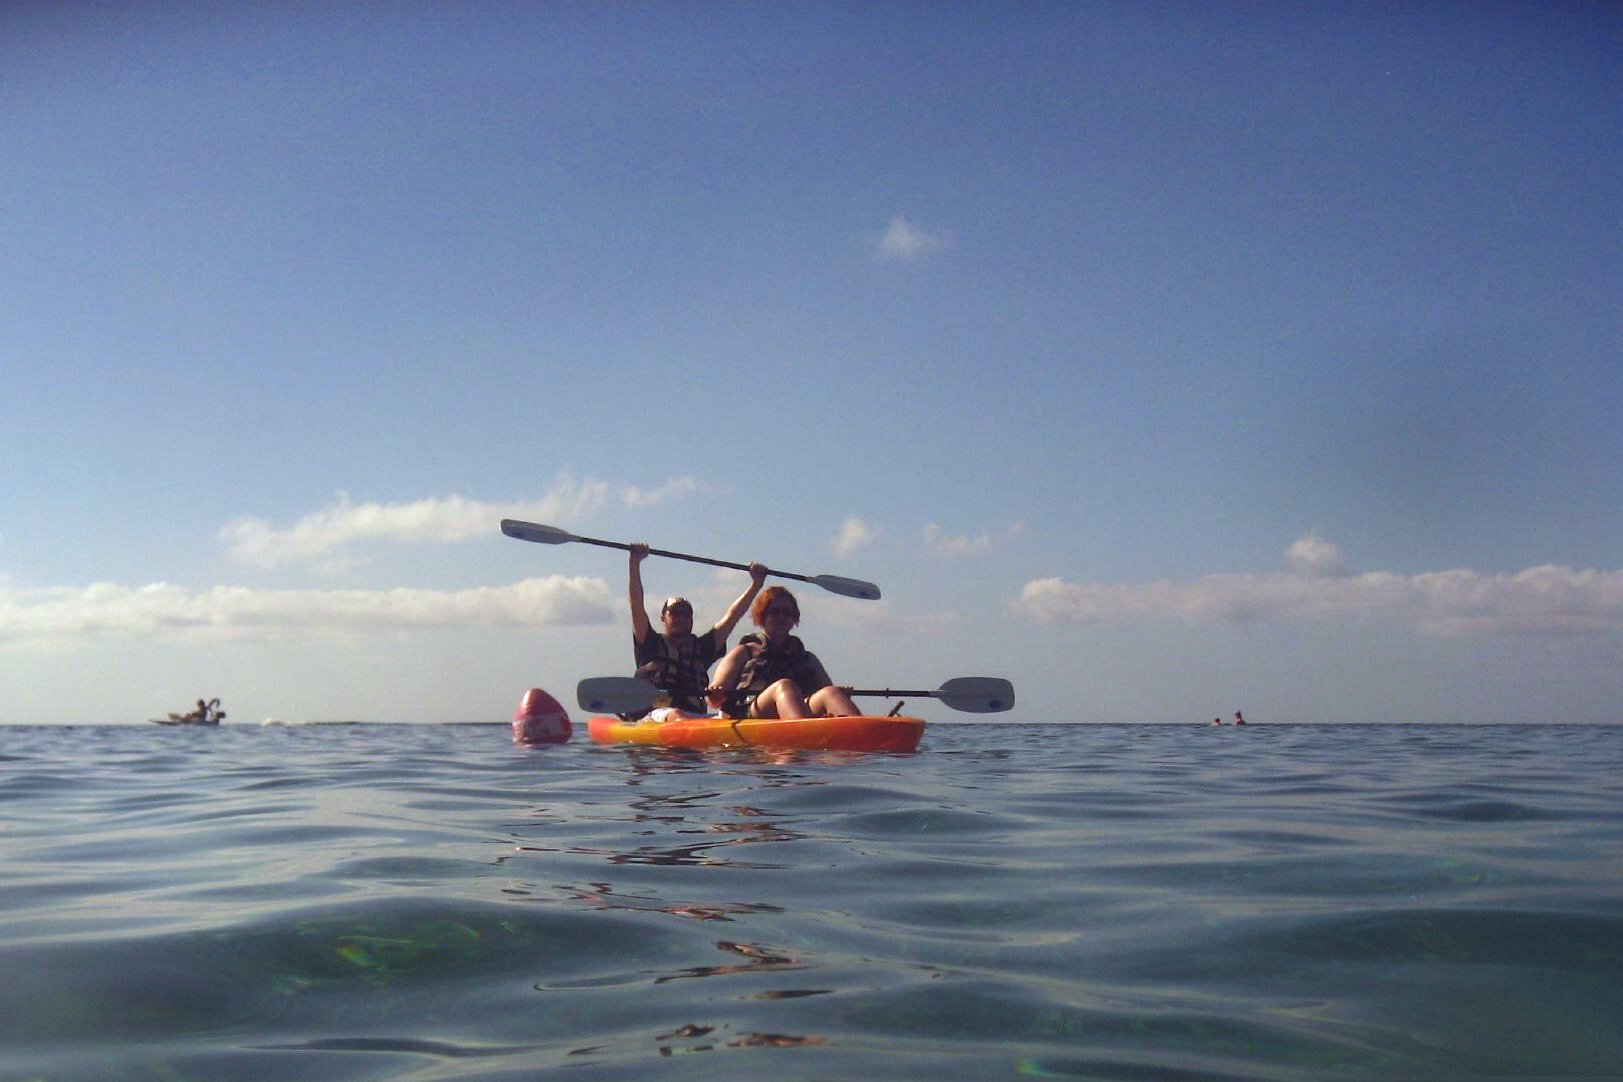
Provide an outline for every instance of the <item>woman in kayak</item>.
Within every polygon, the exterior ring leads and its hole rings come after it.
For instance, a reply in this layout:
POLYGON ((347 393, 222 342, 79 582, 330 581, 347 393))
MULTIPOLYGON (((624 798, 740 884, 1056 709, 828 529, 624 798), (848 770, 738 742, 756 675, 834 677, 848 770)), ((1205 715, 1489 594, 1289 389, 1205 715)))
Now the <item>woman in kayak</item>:
POLYGON ((782 586, 772 586, 761 592, 752 609, 752 619, 763 631, 747 635, 722 659, 712 686, 706 691, 710 703, 731 717, 800 718, 819 716, 853 716, 859 714, 845 688, 834 686, 817 656, 805 650, 802 641, 789 632, 798 625, 800 613, 793 595, 782 586))
POLYGON ((769 568, 756 562, 750 565, 751 584, 711 629, 701 636, 693 635, 693 607, 686 598, 672 597, 665 602, 660 613, 663 632, 655 631, 646 613, 640 565, 648 554, 648 544, 639 542, 630 546, 629 573, 629 597, 637 672, 671 697, 671 705, 691 713, 706 713, 704 697, 709 680, 709 668, 727 651, 727 639, 759 591, 769 568))

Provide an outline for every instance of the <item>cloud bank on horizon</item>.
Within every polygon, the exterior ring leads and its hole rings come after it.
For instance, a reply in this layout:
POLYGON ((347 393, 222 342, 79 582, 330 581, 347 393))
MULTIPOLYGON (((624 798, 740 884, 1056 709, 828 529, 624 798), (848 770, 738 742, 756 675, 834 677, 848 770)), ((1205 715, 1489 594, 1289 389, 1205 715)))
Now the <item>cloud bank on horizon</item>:
POLYGON ((602 625, 614 619, 614 601, 604 580, 587 577, 550 576, 526 579, 503 586, 450 590, 399 588, 383 590, 256 589, 228 586, 194 589, 161 582, 135 588, 102 582, 82 588, 57 588, 17 591, 0 588, 0 644, 46 644, 86 637, 136 637, 168 634, 178 638, 270 638, 282 633, 341 632, 350 633, 492 626, 521 628, 602 625))
POLYGON ((1616 633, 1623 630, 1623 572, 1540 566, 1505 575, 1461 569, 1411 575, 1377 572, 1353 575, 1338 545, 1310 533, 1287 548, 1288 571, 1268 574, 1217 574, 1190 580, 1127 584, 1086 584, 1051 578, 1028 581, 1012 608, 1023 617, 1047 624, 1105 624, 1167 619, 1214 623, 1390 620, 1429 634, 1456 636, 1616 633))
MULTIPOLYGON (((1286 570, 1263 574, 1214 574, 1183 581, 1088 583, 1052 577, 1029 580, 1007 608, 1012 617, 1038 626, 1120 624, 1170 619, 1210 623, 1390 621, 1436 635, 1601 634, 1623 632, 1623 572, 1542 566, 1504 574, 1462 569, 1407 575, 1385 572, 1353 573, 1339 545, 1310 532, 1285 549, 1286 570)), ((553 576, 473 589, 265 589, 226 585, 190 587, 168 583, 17 589, 0 577, 0 645, 61 644, 82 636, 268 637, 283 632, 323 629, 352 633, 496 626, 536 628, 607 624, 619 618, 619 591, 602 578, 553 576)), ((503 516, 581 522, 615 504, 638 509, 669 503, 705 489, 692 477, 677 477, 651 489, 564 477, 539 499, 493 502, 453 495, 391 504, 354 502, 348 494, 284 527, 254 517, 228 523, 218 534, 233 561, 262 569, 288 563, 342 563, 348 547, 372 539, 450 543, 491 539, 493 523, 503 516)), ((932 522, 919 534, 919 551, 941 557, 974 559, 1018 541, 1025 523, 952 536, 932 522)), ((831 550, 845 556, 876 543, 882 532, 858 517, 849 517, 830 541, 831 550)), ((914 618, 887 610, 888 618, 905 621, 914 618)))

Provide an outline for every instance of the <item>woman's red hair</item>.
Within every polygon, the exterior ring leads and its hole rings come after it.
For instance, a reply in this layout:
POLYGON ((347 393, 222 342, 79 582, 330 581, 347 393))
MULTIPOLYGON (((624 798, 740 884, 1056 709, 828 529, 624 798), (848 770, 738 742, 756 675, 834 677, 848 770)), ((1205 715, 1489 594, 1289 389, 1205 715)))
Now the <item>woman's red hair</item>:
POLYGON ((769 606, 781 596, 787 601, 793 612, 793 625, 797 626, 800 619, 800 611, 793 595, 783 586, 774 585, 765 589, 758 595, 751 608, 752 619, 757 626, 762 625, 764 613, 769 606))

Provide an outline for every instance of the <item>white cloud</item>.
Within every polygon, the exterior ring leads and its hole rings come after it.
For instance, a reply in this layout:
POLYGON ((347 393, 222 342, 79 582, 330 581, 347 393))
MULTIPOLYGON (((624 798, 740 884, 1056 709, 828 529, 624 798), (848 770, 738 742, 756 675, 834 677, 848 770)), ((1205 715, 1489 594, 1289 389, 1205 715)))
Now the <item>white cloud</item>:
POLYGON ((878 531, 859 518, 851 517, 845 520, 833 545, 836 555, 846 557, 870 545, 878 536, 878 531))
POLYGON ((456 495, 394 504, 354 503, 348 493, 340 492, 330 505, 306 515, 290 526, 277 526, 261 518, 242 518, 229 523, 218 532, 232 560, 248 566, 269 568, 289 563, 327 558, 355 542, 385 537, 397 541, 428 541, 451 542, 493 537, 500 518, 571 522, 587 519, 615 501, 632 509, 643 509, 676 500, 698 491, 701 486, 691 478, 676 478, 650 491, 632 486, 616 488, 600 481, 565 478, 539 499, 530 501, 492 502, 472 500, 456 495))
POLYGON ((85 587, 13 591, 0 588, 0 644, 60 642, 88 636, 126 637, 170 634, 246 638, 331 631, 374 632, 491 626, 531 628, 606 624, 619 615, 606 583, 596 578, 552 576, 522 580, 505 586, 453 590, 398 588, 386 590, 258 590, 227 585, 195 590, 161 582, 133 588, 104 582, 85 587))
POLYGON ((964 556, 987 552, 1006 544, 1021 534, 1025 527, 1023 522, 1014 522, 994 534, 985 530, 973 538, 967 535, 947 536, 938 525, 932 523, 925 527, 923 538, 925 547, 943 556, 964 556))
MULTIPOLYGON (((619 490, 616 498, 626 507, 632 509, 642 509, 658 506, 681 499, 701 491, 701 485, 692 477, 683 477, 673 479, 654 489, 644 489, 629 485, 619 490)), ((504 517, 522 517, 514 515, 508 515, 504 517)))
POLYGON ((1332 577, 1316 574, 1213 575, 1183 582, 1165 581, 1136 584, 1077 584, 1054 578, 1029 581, 1013 606, 1015 612, 1039 623, 1120 623, 1167 618, 1219 623, 1390 620, 1433 634, 1461 636, 1539 633, 1615 633, 1623 631, 1623 571, 1598 571, 1541 565, 1508 575, 1456 570, 1406 576, 1384 572, 1332 577))
POLYGON ((899 262, 912 262, 940 251, 951 245, 954 238, 950 232, 928 232, 916 226, 903 216, 897 216, 892 218, 878 245, 878 254, 881 260, 899 262))
POLYGON ((1350 573, 1346 559, 1338 546, 1314 534, 1308 534, 1296 540, 1287 550, 1287 562, 1293 572, 1306 577, 1325 578, 1345 577, 1350 573))

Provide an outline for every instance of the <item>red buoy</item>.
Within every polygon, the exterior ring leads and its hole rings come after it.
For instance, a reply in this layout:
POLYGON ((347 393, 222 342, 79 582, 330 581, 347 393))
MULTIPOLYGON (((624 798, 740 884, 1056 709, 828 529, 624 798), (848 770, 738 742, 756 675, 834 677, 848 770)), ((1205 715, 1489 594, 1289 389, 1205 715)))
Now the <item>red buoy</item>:
POLYGON ((572 731, 570 720, 563 706, 542 688, 531 688, 523 696, 514 714, 512 727, 514 743, 525 746, 568 742, 572 731))

